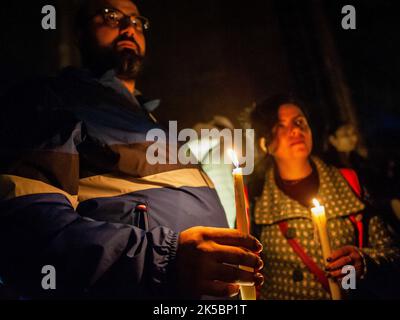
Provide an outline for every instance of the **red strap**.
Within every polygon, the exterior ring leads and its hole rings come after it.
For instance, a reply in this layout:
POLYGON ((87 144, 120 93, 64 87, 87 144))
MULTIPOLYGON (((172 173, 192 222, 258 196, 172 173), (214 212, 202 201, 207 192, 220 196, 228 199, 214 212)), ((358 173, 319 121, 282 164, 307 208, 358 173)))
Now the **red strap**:
POLYGON ((349 218, 358 231, 358 245, 361 250, 363 247, 363 232, 364 230, 362 221, 358 221, 356 217, 353 215, 349 217, 349 218))
POLYGON ((362 193, 362 192, 358 177, 355 171, 351 169, 340 169, 340 172, 342 175, 346 180, 351 187, 354 192, 355 192, 357 196, 361 197, 362 193))
MULTIPOLYGON (((361 198, 362 194, 362 191, 357 174, 354 170, 350 169, 340 169, 341 173, 357 196, 361 198)), ((364 226, 361 220, 359 221, 354 215, 349 217, 351 221, 355 227, 358 231, 358 244, 360 249, 362 249, 364 244, 363 242, 364 236, 364 226)))
POLYGON ((286 236, 288 229, 288 223, 284 221, 279 223, 279 226, 281 231, 294 251, 300 258, 310 271, 312 273, 316 276, 317 280, 321 283, 324 289, 328 292, 330 292, 328 279, 325 274, 313 260, 309 257, 301 246, 296 239, 288 239, 286 236))

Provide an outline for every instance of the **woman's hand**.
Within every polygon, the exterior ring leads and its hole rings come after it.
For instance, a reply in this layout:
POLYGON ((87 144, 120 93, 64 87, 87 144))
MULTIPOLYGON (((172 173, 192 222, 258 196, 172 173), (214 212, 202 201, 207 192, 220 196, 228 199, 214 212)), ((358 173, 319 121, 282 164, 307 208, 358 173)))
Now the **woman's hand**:
POLYGON ((357 247, 353 246, 345 246, 333 252, 327 260, 328 264, 327 263, 326 271, 328 272, 328 276, 336 280, 341 280, 346 274, 342 274, 342 267, 350 265, 354 267, 356 271, 357 278, 361 278, 364 274, 364 259, 361 253, 357 247))

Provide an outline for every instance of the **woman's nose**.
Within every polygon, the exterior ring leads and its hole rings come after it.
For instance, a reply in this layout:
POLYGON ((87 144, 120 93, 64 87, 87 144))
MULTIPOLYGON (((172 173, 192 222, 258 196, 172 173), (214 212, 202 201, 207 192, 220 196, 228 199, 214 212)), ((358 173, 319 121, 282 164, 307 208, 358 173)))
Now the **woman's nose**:
POLYGON ((295 125, 294 125, 290 127, 290 134, 293 136, 295 136, 301 133, 302 131, 300 127, 295 125))

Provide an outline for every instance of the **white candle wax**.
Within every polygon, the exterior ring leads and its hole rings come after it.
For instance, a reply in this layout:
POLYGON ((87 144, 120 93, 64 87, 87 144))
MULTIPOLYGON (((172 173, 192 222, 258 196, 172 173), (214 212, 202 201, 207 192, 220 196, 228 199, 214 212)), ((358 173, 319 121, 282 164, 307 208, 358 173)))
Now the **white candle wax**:
MULTIPOLYGON (((235 153, 232 150, 231 153, 232 160, 236 167, 233 171, 234 183, 235 194, 236 214, 237 228, 241 233, 249 234, 249 223, 247 217, 247 207, 245 193, 245 189, 243 177, 243 172, 239 165, 239 161, 238 161, 235 153)), ((256 291, 255 286, 240 286, 242 300, 256 300, 256 291)), ((240 269, 250 272, 254 272, 253 268, 243 266, 239 266, 240 269)))
MULTIPOLYGON (((311 209, 313 220, 318 232, 321 245, 324 262, 330 257, 331 253, 331 247, 329 241, 327 226, 327 220, 326 216, 325 207, 320 205, 318 201, 315 198, 313 201, 315 207, 311 209)), ((332 300, 341 300, 341 291, 339 286, 333 279, 328 279, 331 293, 332 300)))

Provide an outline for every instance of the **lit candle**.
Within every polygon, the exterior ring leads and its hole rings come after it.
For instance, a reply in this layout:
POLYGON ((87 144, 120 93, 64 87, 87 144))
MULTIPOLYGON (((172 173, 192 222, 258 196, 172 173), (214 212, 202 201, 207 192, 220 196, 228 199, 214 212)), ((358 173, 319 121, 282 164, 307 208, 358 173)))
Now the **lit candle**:
MULTIPOLYGON (((249 224, 247 215, 248 207, 245 195, 245 190, 243 176, 242 168, 239 167, 239 162, 236 153, 232 150, 227 150, 230 156, 235 167, 233 171, 234 183, 235 194, 236 214, 237 228, 241 233, 249 234, 249 224)), ((256 291, 255 286, 240 286, 242 300, 256 300, 256 291)), ((250 272, 254 272, 253 268, 243 266, 239 266, 240 269, 250 272)))
MULTIPOLYGON (((311 209, 312 213, 313 220, 317 228, 321 245, 324 262, 330 257, 331 253, 331 249, 329 241, 328 233, 327 228, 327 220, 324 206, 321 206, 318 200, 314 199, 313 203, 315 207, 311 209)), ((338 283, 331 279, 328 279, 332 300, 341 300, 341 291, 338 283)))

